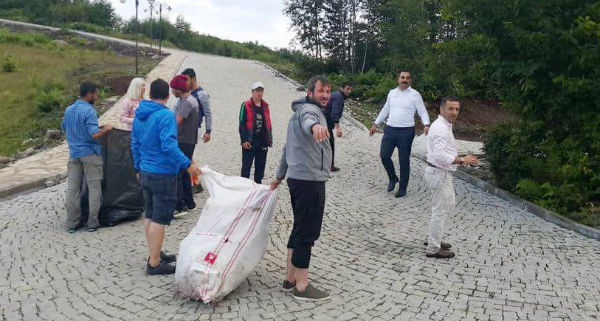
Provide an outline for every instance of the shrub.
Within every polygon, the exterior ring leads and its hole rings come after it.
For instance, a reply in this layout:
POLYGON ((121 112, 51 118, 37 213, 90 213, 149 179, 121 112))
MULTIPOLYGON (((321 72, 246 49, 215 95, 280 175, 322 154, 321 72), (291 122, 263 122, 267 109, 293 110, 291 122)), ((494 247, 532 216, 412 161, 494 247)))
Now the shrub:
MULTIPOLYGON (((539 205, 584 223, 591 224, 597 220, 597 210, 585 210, 587 205, 597 203, 600 196, 600 162, 597 153, 593 154, 586 152, 586 146, 578 142, 577 137, 569 137, 559 142, 548 138, 546 134, 540 134, 539 124, 522 122, 518 124, 502 125, 496 128, 491 132, 484 145, 485 152, 495 179, 500 187, 514 192, 518 195, 539 205), (591 213, 592 217, 586 218, 585 213, 591 213)), ((595 140, 600 139, 600 135, 597 131, 590 139, 595 135, 595 140)))
POLYGON ((9 55, 5 55, 2 63, 3 69, 6 72, 12 72, 16 71, 17 67, 12 55, 8 54, 9 55))
POLYGON ((58 30, 57 33, 59 36, 68 37, 76 37, 76 34, 72 31, 68 29, 62 28, 58 30))
MULTIPOLYGON (((390 90, 398 86, 396 75, 387 73, 379 73, 372 69, 364 73, 353 74, 337 73, 332 73, 328 75, 334 89, 338 87, 345 81, 350 81, 353 85, 353 89, 352 96, 361 98, 364 100, 370 100, 381 103, 385 101, 387 95, 390 90)), ((413 85, 420 92, 424 99, 429 100, 434 100, 439 98, 442 94, 434 84, 425 79, 415 79, 413 85)))
MULTIPOLYGON (((332 91, 335 90, 340 87, 342 83, 347 82, 353 82, 352 77, 353 79, 352 75, 343 73, 334 73, 332 74, 326 75, 330 82, 332 87, 332 91)), ((356 86, 356 83, 352 85, 356 86)))
POLYGON ((590 204, 579 213, 574 214, 573 218, 579 221, 584 224, 595 227, 600 227, 600 204, 590 204))
POLYGON ((379 81, 380 77, 380 76, 375 70, 371 69, 364 73, 359 73, 361 74, 354 75, 354 80, 357 84, 361 84, 366 86, 370 86, 374 85, 379 81))
POLYGON ((38 90, 39 91, 46 92, 50 91, 54 89, 59 89, 57 90, 63 91, 65 88, 64 84, 60 81, 56 80, 52 81, 47 81, 42 83, 35 86, 38 90))
POLYGON ((6 43, 21 44, 29 47, 33 47, 35 46, 40 47, 49 43, 51 39, 44 34, 36 33, 15 33, 11 32, 6 29, 0 28, 0 43, 6 43))
POLYGON ((83 38, 75 37, 69 37, 67 41, 70 45, 76 46, 78 47, 82 47, 86 46, 89 42, 89 41, 83 38))
POLYGON ((366 97, 372 98, 376 101, 384 101, 386 98, 389 91, 398 85, 396 80, 392 77, 381 75, 375 84, 368 89, 365 93, 366 97))
POLYGON ((504 124, 495 128, 491 131, 484 144, 484 151, 487 159, 490 163, 490 168, 496 182, 500 187, 514 192, 516 185, 522 177, 526 177, 526 171, 523 167, 527 155, 522 153, 526 148, 520 149, 520 143, 518 139, 520 136, 520 131, 517 124, 504 124))
POLYGON ((13 20, 26 22, 30 22, 30 19, 26 10, 22 9, 13 8, 11 9, 0 9, 0 17, 4 18, 5 19, 13 20))
POLYGON ((107 33, 111 31, 109 28, 102 27, 94 24, 83 22, 75 22, 64 25, 65 28, 70 29, 83 31, 92 33, 103 34, 107 33))
POLYGON ((37 86, 37 94, 35 97, 37 107, 40 112, 47 113, 60 110, 60 107, 66 104, 67 100, 64 93, 64 86, 62 83, 54 81, 56 82, 48 82, 37 86))
POLYGON ((13 33, 4 28, 0 29, 0 43, 19 43, 21 38, 21 34, 15 33, 13 33))
POLYGON ((109 46, 108 42, 101 40, 97 40, 93 42, 92 43, 90 47, 92 47, 89 49, 98 50, 106 50, 110 47, 109 46))
POLYGON ((583 215, 597 216, 597 210, 589 211, 590 204, 600 204, 600 118, 599 107, 600 91, 597 84, 600 80, 600 4, 596 1, 501 1, 451 0, 452 5, 468 19, 470 31, 461 48, 455 47, 452 51, 464 50, 475 64, 461 64, 469 68, 464 75, 473 75, 459 82, 472 91, 478 78, 484 85, 489 78, 487 87, 492 88, 504 105, 512 108, 523 122, 513 128, 496 131, 490 136, 486 151, 491 158, 492 169, 502 187, 511 189, 523 197, 562 214, 590 224, 594 219, 583 215))
POLYGON ((379 73, 374 70, 370 70, 360 74, 352 74, 334 73, 327 75, 332 84, 332 89, 336 89, 345 81, 350 81, 353 85, 352 97, 359 97, 365 99, 372 99, 379 102, 385 100, 390 89, 392 89, 398 85, 393 75, 379 73))
POLYGON ((53 90, 42 92, 37 98, 37 106, 39 111, 44 113, 48 113, 59 109, 65 102, 65 100, 63 92, 57 89, 51 89, 53 90))

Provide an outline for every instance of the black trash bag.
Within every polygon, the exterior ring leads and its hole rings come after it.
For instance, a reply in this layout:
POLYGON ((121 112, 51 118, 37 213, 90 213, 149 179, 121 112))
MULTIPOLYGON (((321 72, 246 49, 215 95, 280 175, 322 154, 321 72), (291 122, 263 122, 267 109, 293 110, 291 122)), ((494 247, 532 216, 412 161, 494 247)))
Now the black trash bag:
POLYGON ((133 167, 133 161, 130 146, 130 138, 131 132, 123 130, 113 129, 105 135, 101 137, 100 142, 102 146, 103 165, 103 181, 102 185, 103 195, 103 201, 99 216, 101 226, 113 226, 121 222, 135 220, 139 218, 143 211, 144 202, 141 187, 138 182, 133 167))

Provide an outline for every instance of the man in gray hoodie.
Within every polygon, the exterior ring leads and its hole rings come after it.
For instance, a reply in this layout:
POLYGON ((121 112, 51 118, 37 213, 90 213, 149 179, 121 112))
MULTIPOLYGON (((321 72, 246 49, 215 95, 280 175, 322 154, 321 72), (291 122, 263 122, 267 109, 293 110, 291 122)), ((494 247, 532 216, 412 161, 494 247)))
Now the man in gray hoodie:
POLYGON ((272 189, 277 188, 287 174, 287 181, 290 193, 294 217, 293 229, 287 246, 288 252, 287 273, 283 285, 284 290, 292 291, 295 298, 299 300, 319 301, 329 299, 329 294, 312 286, 308 280, 308 271, 311 254, 311 249, 320 234, 325 204, 325 183, 329 178, 332 154, 326 117, 322 110, 328 105, 331 93, 331 85, 325 76, 314 76, 309 81, 307 87, 307 96, 292 103, 293 114, 288 124, 287 137, 276 178, 271 184, 272 189))

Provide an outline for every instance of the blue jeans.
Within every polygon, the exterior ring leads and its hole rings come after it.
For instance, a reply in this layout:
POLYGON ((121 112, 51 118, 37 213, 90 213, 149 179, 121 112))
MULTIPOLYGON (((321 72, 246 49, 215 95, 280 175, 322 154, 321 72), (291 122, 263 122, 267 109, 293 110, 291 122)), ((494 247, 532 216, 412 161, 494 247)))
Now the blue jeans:
POLYGON ((381 144, 380 155, 382 163, 387 173, 389 180, 393 182, 400 182, 399 190, 406 191, 410 175, 410 156, 415 133, 414 127, 397 127, 385 126, 384 133, 381 144), (400 172, 400 180, 396 174, 392 159, 393 152, 397 147, 398 151, 400 172))

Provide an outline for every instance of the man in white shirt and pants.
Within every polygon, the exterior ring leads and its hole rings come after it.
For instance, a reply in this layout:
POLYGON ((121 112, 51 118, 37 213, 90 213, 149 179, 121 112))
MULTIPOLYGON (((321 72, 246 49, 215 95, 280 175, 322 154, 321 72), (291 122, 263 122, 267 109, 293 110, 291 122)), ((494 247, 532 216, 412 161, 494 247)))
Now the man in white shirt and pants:
POLYGON ((458 157, 458 148, 452 130, 452 124, 458 117, 460 105, 456 98, 447 97, 442 99, 440 110, 440 115, 432 124, 427 137, 427 166, 425 170, 425 180, 432 194, 432 212, 428 235, 426 256, 436 258, 451 258, 456 255, 450 250, 451 245, 442 241, 443 230, 446 217, 455 213, 455 193, 453 185, 452 172, 456 170, 457 164, 475 164, 479 161, 472 154, 464 157, 458 157))
POLYGON ((415 123, 414 119, 415 113, 418 113, 424 126, 424 134, 428 133, 430 121, 427 111, 420 93, 411 87, 411 76, 410 72, 402 71, 399 73, 398 82, 399 86, 388 93, 387 99, 385 104, 374 123, 370 131, 372 137, 381 123, 387 119, 381 144, 380 153, 381 160, 389 178, 388 192, 393 191, 396 183, 400 182, 399 189, 394 196, 398 197, 405 196, 410 174, 410 156, 415 133, 415 123), (396 174, 391 156, 396 148, 398 148, 399 156, 400 179, 396 174))

